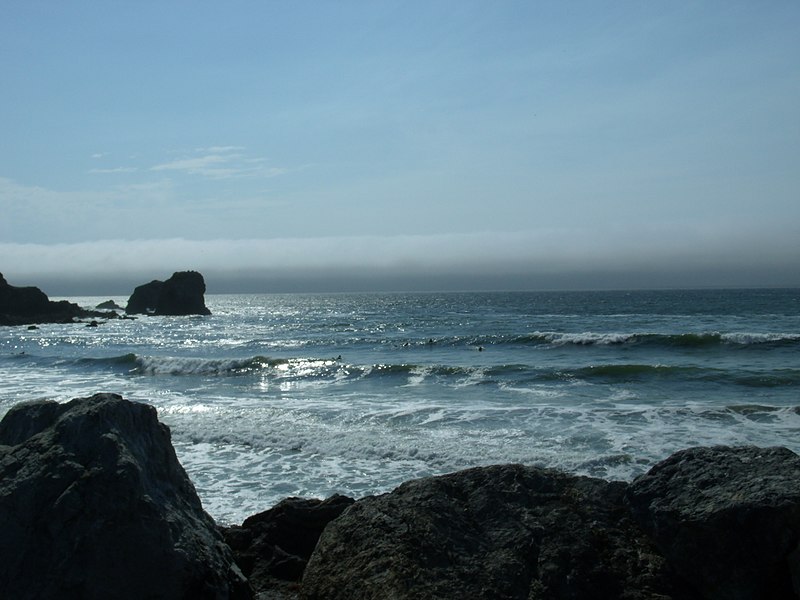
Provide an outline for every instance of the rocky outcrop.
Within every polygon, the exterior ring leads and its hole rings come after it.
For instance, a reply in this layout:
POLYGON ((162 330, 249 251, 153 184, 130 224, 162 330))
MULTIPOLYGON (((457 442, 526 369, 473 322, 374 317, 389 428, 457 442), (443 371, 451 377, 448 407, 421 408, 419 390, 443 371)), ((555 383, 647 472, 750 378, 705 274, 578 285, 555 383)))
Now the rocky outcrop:
POLYGON ((637 519, 678 573, 702 598, 736 599, 800 597, 800 457, 785 448, 727 447, 691 448, 676 453, 633 482, 626 495, 637 519))
POLYGON ((513 464, 467 470, 454 474, 408 482, 389 494, 360 500, 326 528, 304 574, 303 587, 307 599, 440 598, 525 599, 532 598, 630 598, 681 597, 668 564, 634 522, 624 505, 625 484, 569 475, 551 470, 513 464))
POLYGON ((46 294, 36 287, 18 287, 9 285, 1 273, 0 275, 0 325, 18 325, 40 323, 67 323, 90 314, 77 305, 66 301, 51 302, 46 294))
POLYGON ((174 455, 168 428, 157 421, 155 409, 147 405, 129 402, 114 394, 101 394, 61 404, 43 401, 20 405, 10 410, 0 425, 0 597, 19 599, 90 599, 193 598, 215 600, 250 598, 252 593, 210 517, 204 512, 194 488, 174 455))
POLYGON ((278 591, 287 589, 285 582, 299 581, 325 527, 355 501, 351 498, 335 495, 325 500, 296 498, 287 498, 272 508, 246 519, 241 526, 222 528, 225 540, 232 549, 236 560, 256 592, 278 591))
POLYGON ((357 500, 336 495, 324 501, 290 498, 236 526, 219 529, 205 512, 170 443, 169 429, 158 423, 154 408, 109 393, 60 404, 42 401, 13 407, 0 423, 0 598, 60 599, 139 598, 237 600, 241 598, 276 599, 382 599, 463 598, 500 599, 754 600, 800 598, 800 457, 785 448, 726 447, 694 448, 675 454, 629 484, 571 475, 553 470, 521 465, 496 465, 407 482, 390 493, 357 500))
POLYGON ((406 483, 391 493, 358 501, 325 529, 306 569, 302 584, 305 599, 427 598, 546 599, 622 598, 736 600, 800 598, 800 457, 785 449, 715 447, 686 450, 673 456, 630 484, 573 476, 549 470, 515 465, 487 467, 406 483))
POLYGON ((204 297, 206 289, 203 277, 200 273, 193 271, 175 272, 167 281, 154 280, 148 283, 136 287, 129 299, 125 310, 127 314, 184 315, 210 315, 210 310, 205 306, 204 297))
POLYGON ((97 305, 96 308, 100 310, 122 310, 124 309, 111 299, 103 302, 97 305))

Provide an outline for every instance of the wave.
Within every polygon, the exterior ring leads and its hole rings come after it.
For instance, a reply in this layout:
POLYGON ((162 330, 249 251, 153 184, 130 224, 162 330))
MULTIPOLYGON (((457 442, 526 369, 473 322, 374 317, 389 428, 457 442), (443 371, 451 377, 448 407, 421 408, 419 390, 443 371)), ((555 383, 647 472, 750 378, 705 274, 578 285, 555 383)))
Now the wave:
MULTIPOLYGON (((132 353, 117 356, 97 358, 95 357, 71 359, 50 359, 42 356, 36 361, 43 366, 49 365, 67 367, 73 365, 83 369, 118 370, 131 375, 169 375, 173 376, 190 375, 212 375, 219 376, 247 374, 270 368, 277 368, 282 365, 290 363, 291 359, 275 359, 259 355, 247 358, 221 359, 194 357, 142 356, 132 353)), ((334 361, 317 361, 316 362, 329 363, 334 361)))
POLYGON ((687 382, 742 386, 750 388, 771 388, 800 386, 800 368, 750 369, 742 366, 732 369, 710 366, 638 363, 604 363, 578 367, 548 367, 529 364, 500 364, 487 366, 438 364, 424 364, 409 362, 366 365, 350 364, 338 358, 275 358, 261 355, 239 358, 148 356, 130 353, 114 357, 62 359, 29 355, 13 355, 7 359, 32 361, 36 367, 76 368, 80 370, 114 371, 124 376, 213 377, 256 377, 276 380, 339 382, 363 380, 383 385, 417 385, 425 383, 457 387, 482 385, 521 389, 526 386, 572 384, 581 382, 591 384, 669 384, 687 382))
POLYGON ((227 359, 219 359, 188 357, 159 357, 155 356, 143 357, 136 356, 128 373, 144 375, 200 376, 234 376, 249 375, 269 371, 300 371, 307 374, 322 369, 328 369, 337 363, 336 359, 276 359, 258 355, 249 358, 227 359))
POLYGON ((800 386, 800 369, 780 369, 772 371, 752 372, 739 370, 731 371, 723 369, 691 366, 636 364, 605 364, 588 366, 573 370, 555 370, 543 377, 547 379, 555 380, 609 383, 665 382, 670 383, 677 381, 691 381, 762 388, 789 386, 800 386))
POLYGON ((489 337, 478 339, 473 342, 484 345, 497 344, 529 345, 576 346, 639 345, 667 348, 673 347, 698 348, 720 346, 783 346, 800 345, 800 334, 792 333, 722 333, 716 332, 663 334, 657 333, 591 332, 572 333, 556 332, 535 332, 530 334, 505 338, 499 337, 489 337))
POLYGON ((780 369, 769 371, 731 371, 719 368, 655 364, 609 364, 593 365, 572 369, 540 368, 519 364, 498 365, 489 367, 461 367, 442 365, 418 365, 410 363, 375 365, 362 370, 348 366, 351 376, 364 379, 394 379, 418 384, 426 380, 460 387, 464 385, 500 385, 519 384, 528 385, 584 382, 594 384, 649 383, 701 382, 714 384, 764 388, 788 386, 800 386, 800 369, 780 369))

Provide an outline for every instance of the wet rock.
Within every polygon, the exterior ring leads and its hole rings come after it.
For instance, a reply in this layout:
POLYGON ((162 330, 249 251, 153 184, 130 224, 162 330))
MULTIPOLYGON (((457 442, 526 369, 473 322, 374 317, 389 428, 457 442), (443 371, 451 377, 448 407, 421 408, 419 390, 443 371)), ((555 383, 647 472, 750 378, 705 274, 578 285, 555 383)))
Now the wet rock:
POLYGON ((207 315, 211 314, 209 309, 205 306, 204 299, 206 288, 203 277, 200 273, 193 271, 175 272, 168 280, 162 282, 157 280, 136 287, 129 299, 125 310, 127 314, 184 315, 207 315))
POLYGON ((800 598, 800 457, 785 448, 729 447, 690 448, 677 453, 657 465, 630 485, 627 496, 637 520, 652 537, 679 574, 702 598, 725 599, 800 598))
POLYGON ((217 600, 251 598, 251 591, 211 518, 203 510, 194 488, 175 456, 168 428, 158 422, 154 407, 126 401, 114 394, 100 394, 62 404, 43 401, 14 406, 0 423, 0 553, 0 597, 19 599, 89 599, 192 598, 217 600))

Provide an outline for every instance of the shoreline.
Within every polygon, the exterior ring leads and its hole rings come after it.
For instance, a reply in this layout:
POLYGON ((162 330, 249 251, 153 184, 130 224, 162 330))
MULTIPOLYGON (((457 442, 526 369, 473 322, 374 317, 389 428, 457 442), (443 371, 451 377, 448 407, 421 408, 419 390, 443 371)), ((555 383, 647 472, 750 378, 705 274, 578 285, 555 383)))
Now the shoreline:
POLYGON ((237 526, 220 527, 205 512, 171 445, 169 429, 158 421, 156 409, 109 393, 65 402, 37 401, 14 406, 0 422, 0 523, 17 523, 0 543, 0 591, 13 592, 15 598, 64 598, 68 589, 83 589, 81 597, 96 597, 109 586, 108 570, 114 571, 116 597, 180 598, 184 584, 207 590, 191 597, 343 599, 456 597, 509 598, 594 598, 598 597, 725 598, 735 590, 738 598, 785 597, 800 593, 800 456, 783 448, 703 447, 679 451, 630 483, 608 481, 542 468, 511 464, 477 467, 449 474, 408 481, 389 493, 361 498, 287 499, 237 526), (176 551, 197 561, 187 581, 184 562, 167 558, 176 551), (44 560, 55 567, 43 581, 32 579, 44 560), (157 584, 142 578, 143 569, 162 573, 157 584), (163 557, 150 564, 148 555, 163 557), (105 554, 116 558, 112 568, 105 554))

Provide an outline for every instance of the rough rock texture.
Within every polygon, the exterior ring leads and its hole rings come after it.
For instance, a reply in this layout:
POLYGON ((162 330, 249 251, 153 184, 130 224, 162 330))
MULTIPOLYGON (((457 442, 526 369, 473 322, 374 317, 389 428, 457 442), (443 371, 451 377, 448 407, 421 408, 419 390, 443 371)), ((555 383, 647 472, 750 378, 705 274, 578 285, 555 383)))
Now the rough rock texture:
POLYGON ((163 282, 156 280, 136 287, 129 299, 125 310, 127 314, 184 315, 207 315, 211 314, 209 309, 205 306, 204 299, 206 288, 203 277, 200 273, 193 271, 175 272, 170 278, 163 282))
POLYGON ((299 581, 322 532, 330 521, 338 517, 354 500, 339 494, 324 500, 295 498, 287 498, 272 508, 246 519, 241 526, 234 526, 222 529, 225 540, 233 550, 235 559, 256 592, 286 588, 281 582, 299 581))
POLYGON ((783 598, 800 597, 800 457, 785 448, 727 447, 691 448, 677 453, 632 482, 627 497, 639 522, 648 531, 682 578, 694 588, 700 597, 719 599, 783 598))
POLYGON ((77 305, 66 301, 51 302, 46 294, 36 287, 19 287, 9 285, 1 273, 0 275, 0 325, 17 325, 39 323, 69 322, 89 314, 77 305))
POLYGON ((303 597, 319 599, 381 599, 464 598, 500 599, 579 598, 685 598, 673 583, 671 569, 632 519, 624 503, 625 484, 567 475, 556 471, 517 465, 504 465, 469 470, 405 483, 390 494, 362 499, 329 524, 307 566, 303 580, 303 597))
POLYGON ((168 428, 158 422, 153 406, 129 402, 114 394, 100 394, 62 404, 42 401, 12 407, 0 424, 0 597, 18 599, 94 599, 191 598, 220 600, 250 598, 251 592, 210 517, 203 510, 194 488, 174 454, 168 428))
POLYGON ((302 592, 306 599, 420 598, 547 599, 643 598, 657 599, 758 600, 800 598, 800 457, 784 448, 693 448, 676 454, 630 484, 567 475, 546 469, 509 465, 472 469, 448 475, 408 482, 391 493, 358 501, 325 529, 304 573, 302 592))

